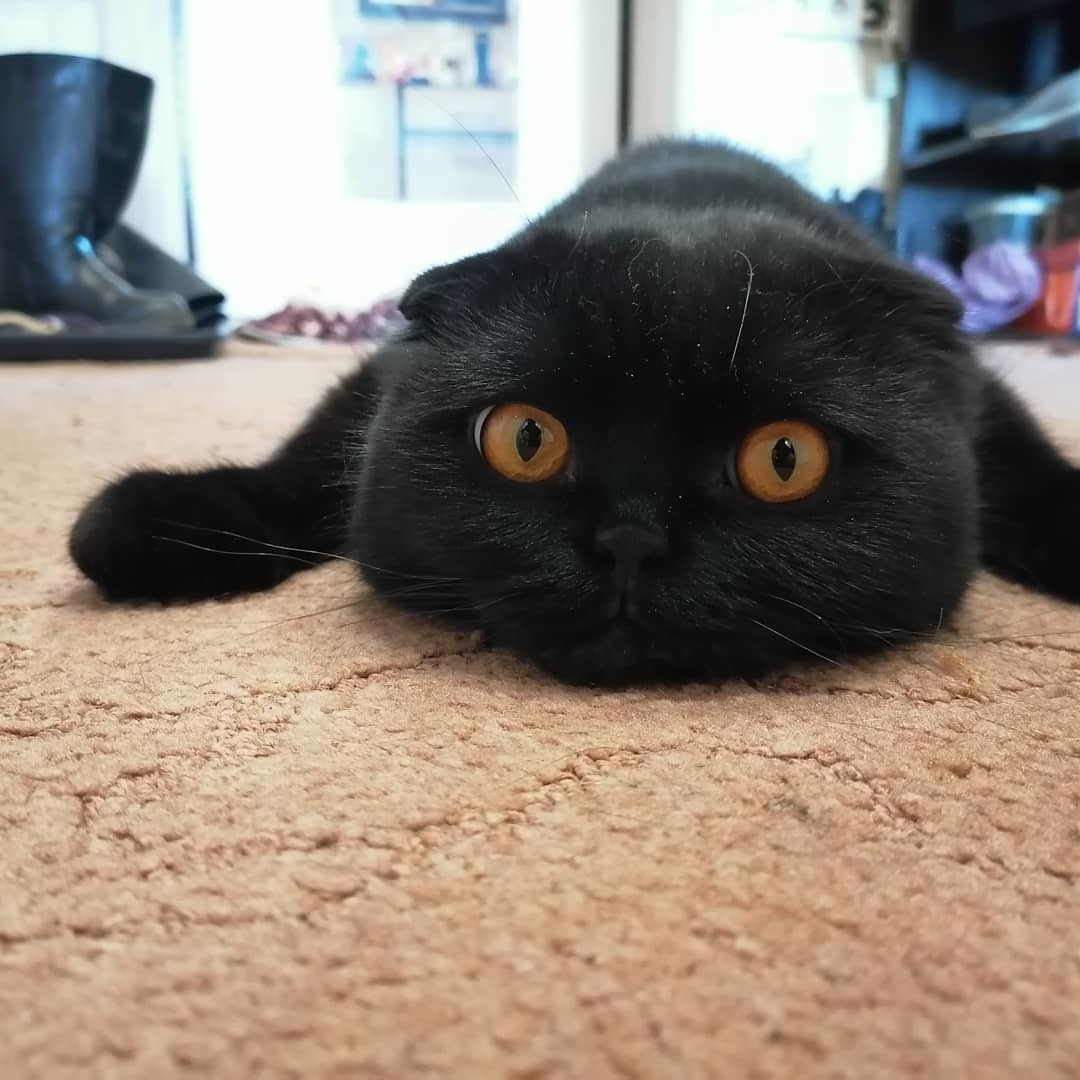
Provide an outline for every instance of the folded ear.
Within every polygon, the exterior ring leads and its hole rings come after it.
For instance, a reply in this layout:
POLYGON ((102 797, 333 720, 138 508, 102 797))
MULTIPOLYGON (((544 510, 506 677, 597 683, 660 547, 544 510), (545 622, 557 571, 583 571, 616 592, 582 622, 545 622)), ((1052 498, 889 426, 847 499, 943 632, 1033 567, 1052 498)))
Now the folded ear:
POLYGON ((894 268, 895 291, 898 299, 909 299, 917 312, 931 319, 936 319, 946 322, 952 327, 958 327, 964 315, 964 305, 960 298, 938 281, 902 263, 895 263, 894 268))
POLYGON ((901 311, 926 325, 948 331, 958 330, 964 314, 964 303, 941 280, 927 275, 875 244, 854 244, 845 250, 832 239, 826 244, 816 237, 804 249, 817 255, 806 261, 818 281, 809 284, 808 296, 818 296, 820 287, 828 303, 834 303, 833 294, 842 295, 844 291, 854 300, 869 304, 869 310, 877 309, 881 315, 901 311))
POLYGON ((490 252, 467 257, 456 262, 435 267, 421 274, 408 287, 399 303, 399 309, 409 321, 436 327, 444 318, 453 313, 460 315, 462 308, 482 298, 497 282, 501 253, 490 252))

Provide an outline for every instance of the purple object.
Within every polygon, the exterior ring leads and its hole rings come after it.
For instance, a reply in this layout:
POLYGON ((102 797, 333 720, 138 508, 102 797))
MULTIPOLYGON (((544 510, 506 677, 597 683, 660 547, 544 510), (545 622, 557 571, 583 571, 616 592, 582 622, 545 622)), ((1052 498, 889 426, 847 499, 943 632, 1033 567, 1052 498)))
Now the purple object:
POLYGON ((975 250, 963 262, 959 276, 946 262, 918 254, 914 259, 915 268, 955 294, 963 303, 965 310, 959 327, 970 333, 985 333, 1009 324, 1029 310, 1041 295, 1043 276, 1041 266, 1032 252, 1022 246, 1002 241, 975 250))

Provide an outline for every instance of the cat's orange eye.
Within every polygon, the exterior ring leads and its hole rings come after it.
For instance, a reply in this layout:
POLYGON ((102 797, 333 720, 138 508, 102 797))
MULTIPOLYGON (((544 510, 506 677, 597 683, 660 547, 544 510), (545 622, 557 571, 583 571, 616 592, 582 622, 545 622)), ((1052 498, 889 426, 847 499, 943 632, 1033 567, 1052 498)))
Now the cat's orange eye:
POLYGON ((825 435, 813 425, 799 421, 781 421, 764 425, 750 432, 739 447, 736 458, 736 472, 741 487, 750 496, 762 502, 781 503, 806 498, 820 487, 827 474, 830 461, 829 443, 825 435))
POLYGON ((519 483, 534 483, 550 479, 565 469, 570 453, 570 439, 562 423, 546 411, 521 403, 509 403, 488 408, 476 419, 475 440, 480 452, 489 466, 503 477, 519 483))

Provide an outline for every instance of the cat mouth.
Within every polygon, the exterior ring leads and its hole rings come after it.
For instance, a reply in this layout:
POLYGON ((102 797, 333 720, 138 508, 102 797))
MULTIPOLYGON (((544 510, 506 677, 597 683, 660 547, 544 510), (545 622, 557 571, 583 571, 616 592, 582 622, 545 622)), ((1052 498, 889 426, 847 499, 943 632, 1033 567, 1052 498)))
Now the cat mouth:
POLYGON ((679 659, 681 650, 673 637, 674 627, 669 623, 658 622, 656 615, 641 603, 627 602, 625 596, 616 596, 591 612, 591 617, 564 618, 544 626, 515 624, 492 627, 488 640, 493 646, 505 648, 557 678, 575 684, 612 688, 626 684, 656 682, 685 677, 686 669, 679 659))
POLYGON ((531 653, 529 658, 545 670, 563 680, 579 684, 611 687, 663 678, 673 667, 655 638, 638 618, 625 612, 606 619, 586 632, 576 634, 573 638, 531 653))

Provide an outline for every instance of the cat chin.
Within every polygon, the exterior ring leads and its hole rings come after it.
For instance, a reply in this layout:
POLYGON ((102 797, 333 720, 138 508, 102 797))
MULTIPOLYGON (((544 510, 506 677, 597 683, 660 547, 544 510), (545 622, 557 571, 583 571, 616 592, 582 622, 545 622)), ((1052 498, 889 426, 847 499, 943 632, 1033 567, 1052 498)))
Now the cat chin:
POLYGON ((648 642, 642 631, 626 622, 617 622, 584 639, 536 651, 528 650, 524 655, 543 669, 561 680, 583 685, 599 685, 613 687, 640 680, 648 653, 648 642))
POLYGON ((666 648, 656 636, 625 620, 615 620, 588 637, 553 646, 520 648, 513 650, 549 674, 563 681, 579 685, 614 688, 637 684, 685 683, 688 679, 724 677, 736 673, 723 656, 712 649, 695 655, 684 648, 666 648))

